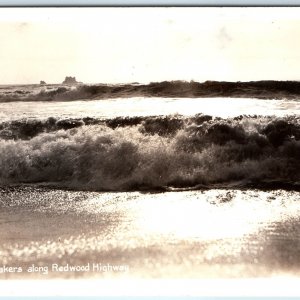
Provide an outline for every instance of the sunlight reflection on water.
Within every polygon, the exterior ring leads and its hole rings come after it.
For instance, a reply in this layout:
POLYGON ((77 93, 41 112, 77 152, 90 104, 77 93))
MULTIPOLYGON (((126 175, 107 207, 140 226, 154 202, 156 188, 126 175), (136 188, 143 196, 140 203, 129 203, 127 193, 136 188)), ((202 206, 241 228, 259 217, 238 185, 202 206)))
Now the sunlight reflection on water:
MULTIPOLYGON (((85 193, 85 197, 79 200, 80 192, 45 191, 34 198, 38 203, 27 208, 26 202, 20 202, 22 219, 18 217, 17 206, 12 208, 12 214, 4 213, 5 218, 12 223, 1 225, 2 244, 0 248, 2 263, 18 262, 24 264, 35 262, 41 264, 58 263, 82 264, 95 261, 115 263, 125 262, 132 267, 132 273, 123 276, 166 277, 170 276, 189 277, 215 277, 249 275, 271 275, 273 269, 286 272, 285 263, 298 269, 299 233, 298 223, 292 223, 300 214, 299 192, 282 191, 234 190, 214 189, 216 190, 157 193, 85 193), (5 239, 5 232, 8 229, 19 232, 21 239, 11 241, 9 233, 5 239), (70 195, 67 202, 62 193, 70 195), (27 213, 31 218, 26 218, 27 213)), ((69 274, 59 274, 64 277, 83 276, 113 276, 117 274, 69 274)))
POLYGON ((120 98, 105 100, 89 100, 62 102, 22 102, 0 103, 1 120, 4 121, 12 119, 29 118, 35 118, 42 119, 50 117, 65 118, 79 118, 84 117, 111 118, 119 116, 144 116, 178 114, 187 115, 193 115, 197 113, 202 113, 222 117, 230 117, 237 116, 242 114, 251 115, 255 114, 260 115, 274 115, 279 116, 300 114, 300 101, 294 100, 269 100, 246 98, 148 98, 136 97, 134 98, 120 98))
POLYGON ((158 194, 151 194, 140 197, 126 204, 128 207, 126 214, 130 218, 130 222, 134 225, 139 234, 168 236, 175 239, 191 239, 191 238, 204 240, 240 237, 258 230, 262 226, 275 221, 284 221, 284 219, 300 212, 300 207, 295 199, 291 200, 286 199, 288 192, 281 191, 274 200, 269 192, 259 192, 259 198, 254 191, 242 191, 210 190, 203 192, 183 192, 165 193, 163 198, 158 194), (290 202, 285 206, 282 205, 282 200, 290 202), (272 198, 272 202, 267 201, 272 198))

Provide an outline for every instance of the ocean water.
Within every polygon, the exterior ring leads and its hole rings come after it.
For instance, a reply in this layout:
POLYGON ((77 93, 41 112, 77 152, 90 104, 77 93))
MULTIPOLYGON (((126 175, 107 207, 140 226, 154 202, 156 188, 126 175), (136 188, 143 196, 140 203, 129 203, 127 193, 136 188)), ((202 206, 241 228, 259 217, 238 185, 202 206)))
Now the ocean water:
POLYGON ((53 190, 44 188, 24 187, 7 191, 1 195, 0 229, 1 239, 0 253, 2 265, 23 268, 21 273, 0 273, 0 278, 36 278, 40 279, 55 278, 182 278, 231 278, 300 276, 299 248, 299 226, 300 196, 299 192, 279 190, 273 191, 213 189, 215 190, 156 193, 127 192, 123 193, 100 193, 53 190), (90 271, 64 271, 58 272, 52 268, 53 263, 62 266, 90 266, 90 271), (92 264, 100 264, 104 266, 127 266, 126 271, 113 271, 104 268, 96 271, 91 269, 92 264), (37 269, 34 273, 26 271, 34 265, 37 269))
POLYGON ((30 183, 51 185, 63 188, 112 191, 179 188, 192 188, 201 185, 206 186, 235 184, 239 186, 258 186, 267 184, 285 186, 299 187, 299 152, 300 122, 299 116, 300 100, 272 100, 237 98, 149 98, 141 97, 74 101, 68 100, 53 101, 59 90, 72 92, 72 86, 36 86, 5 86, 1 88, 0 98, 15 97, 18 101, 0 102, 0 145, 2 150, 0 156, 0 184, 6 185, 30 183), (45 95, 53 100, 40 101, 45 95), (28 101, 31 97, 36 97, 35 101, 28 101))
POLYGON ((49 117, 62 118, 81 118, 89 116, 95 118, 104 118, 144 116, 157 116, 177 114, 191 116, 197 113, 201 113, 224 118, 242 115, 273 115, 280 116, 300 114, 300 101, 294 100, 270 100, 243 98, 155 98, 134 97, 132 98, 123 98, 96 100, 55 101, 34 101, 18 102, 18 104, 11 102, 0 103, 0 117, 2 121, 16 120, 21 118, 32 119, 45 119, 49 117))
MULTIPOLYGON (((282 275, 299 276, 300 227, 298 218, 300 179, 300 101, 294 100, 207 98, 117 98, 117 99, 66 101, 20 101, 0 102, 0 240, 0 265, 20 267, 24 270, 33 264, 42 268, 56 263, 78 265, 97 263, 132 266, 129 272, 50 272, 46 275, 41 272, 1 273, 2 278, 28 277, 33 278, 69 278, 101 276, 149 277, 153 278, 174 277, 248 277, 282 275)), ((2 88, 3 93, 40 95, 40 87, 2 88)))

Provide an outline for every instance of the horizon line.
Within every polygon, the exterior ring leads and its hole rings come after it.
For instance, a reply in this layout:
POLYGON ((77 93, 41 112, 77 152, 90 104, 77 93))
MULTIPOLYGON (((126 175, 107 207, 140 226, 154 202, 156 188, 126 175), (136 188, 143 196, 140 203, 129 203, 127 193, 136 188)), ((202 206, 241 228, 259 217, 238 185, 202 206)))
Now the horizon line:
POLYGON ((69 84, 60 82, 55 82, 57 83, 52 82, 48 83, 49 82, 41 83, 0 83, 0 86, 12 86, 33 85, 41 85, 39 86, 48 85, 102 85, 122 85, 133 84, 148 85, 152 83, 173 82, 198 83, 202 84, 203 83, 209 82, 230 83, 239 83, 260 82, 300 82, 300 80, 295 79, 293 80, 289 79, 285 80, 284 79, 280 80, 270 79, 247 80, 243 81, 243 80, 234 81, 220 80, 213 80, 209 79, 202 81, 192 80, 175 79, 171 80, 164 80, 158 81, 140 82, 136 81, 128 82, 114 82, 116 83, 109 82, 87 82, 79 81, 73 84, 69 84))

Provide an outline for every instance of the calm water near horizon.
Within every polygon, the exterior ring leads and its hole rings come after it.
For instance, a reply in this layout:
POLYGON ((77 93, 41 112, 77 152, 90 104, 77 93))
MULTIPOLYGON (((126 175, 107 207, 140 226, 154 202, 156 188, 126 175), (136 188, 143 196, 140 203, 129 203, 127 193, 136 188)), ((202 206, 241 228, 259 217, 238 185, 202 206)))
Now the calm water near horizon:
POLYGON ((189 115, 194 115, 197 113, 201 113, 224 118, 242 115, 274 115, 279 116, 292 115, 296 115, 300 113, 300 100, 268 100, 244 98, 149 98, 137 97, 135 98, 122 98, 102 100, 93 100, 50 102, 43 102, 39 101, 29 102, 14 102, 0 103, 0 120, 5 121, 26 118, 34 119, 39 118, 43 119, 48 117, 69 118, 91 117, 104 118, 112 118, 120 116, 152 116, 176 114, 189 115))

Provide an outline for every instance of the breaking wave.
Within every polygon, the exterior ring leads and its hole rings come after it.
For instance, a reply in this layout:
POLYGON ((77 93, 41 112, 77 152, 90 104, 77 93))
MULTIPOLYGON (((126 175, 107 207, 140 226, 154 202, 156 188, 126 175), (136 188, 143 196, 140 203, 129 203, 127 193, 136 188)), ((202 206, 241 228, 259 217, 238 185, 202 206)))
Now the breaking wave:
POLYGON ((148 84, 131 83, 125 84, 83 84, 69 85, 63 84, 12 86, 0 87, 0 102, 19 101, 66 101, 88 99, 104 99, 128 97, 183 97, 187 98, 212 97, 254 98, 263 99, 299 99, 300 93, 300 82, 294 81, 267 81, 245 82, 229 82, 207 81, 202 83, 191 81, 190 82, 177 80, 177 81, 152 82, 148 84))
POLYGON ((162 117, 148 117, 118 118, 106 120, 90 118, 76 119, 16 120, 0 124, 0 182, 1 186, 35 183, 73 189, 108 191, 197 188, 206 188, 218 186, 245 186, 257 188, 273 187, 300 189, 300 118, 295 116, 281 118, 252 116, 244 116, 228 119, 223 119, 199 114, 192 117, 184 117, 179 115, 162 117))

